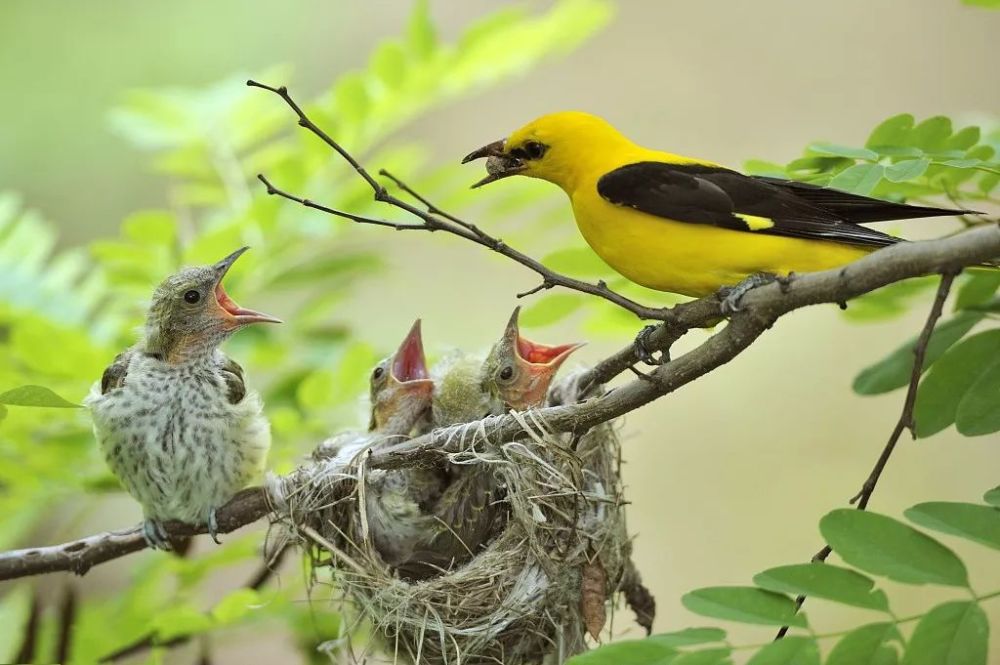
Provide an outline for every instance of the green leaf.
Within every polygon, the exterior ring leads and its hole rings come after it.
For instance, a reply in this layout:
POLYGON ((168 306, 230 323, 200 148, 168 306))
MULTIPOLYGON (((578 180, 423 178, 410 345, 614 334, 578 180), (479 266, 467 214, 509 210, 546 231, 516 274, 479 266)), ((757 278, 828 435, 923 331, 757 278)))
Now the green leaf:
POLYGON ((884 592, 874 589, 874 581, 855 571, 819 562, 788 565, 770 569, 756 575, 753 580, 755 584, 770 591, 821 598, 858 607, 884 611, 888 610, 888 602, 884 592))
POLYGON ((954 586, 968 586, 968 577, 965 565, 951 550, 932 538, 903 523, 884 515, 851 509, 837 509, 824 516, 820 522, 821 533, 831 547, 846 563, 871 573, 884 576, 895 581, 914 584, 931 583, 954 586))
POLYGON ((644 640, 629 640, 612 643, 578 655, 567 661, 567 665, 665 665, 672 664, 673 660, 678 654, 677 650, 649 639, 644 640))
POLYGON ((813 154, 825 156, 833 156, 854 159, 874 161, 878 159, 879 155, 875 152, 869 149, 852 147, 826 143, 814 143, 808 146, 807 151, 813 154))
POLYGON ((589 247, 568 247, 553 252, 542 258, 542 263, 554 271, 584 277, 598 277, 607 276, 613 272, 606 263, 589 247))
POLYGON ((199 634, 211 630, 215 624, 212 617, 190 605, 186 604, 170 608, 157 614, 152 623, 152 627, 159 641, 166 641, 178 636, 199 634))
POLYGON ((952 122, 947 116, 935 116, 922 121, 908 133, 906 144, 920 148, 927 152, 935 152, 945 149, 948 140, 952 133, 952 122))
POLYGON ((764 160, 751 159, 744 162, 743 167, 744 171, 748 174, 785 178, 787 177, 787 172, 785 166, 764 160))
POLYGON ((984 501, 992 506, 996 507, 1000 507, 1000 485, 986 492, 983 497, 984 501))
POLYGON ((914 125, 915 120, 913 115, 905 113, 888 118, 877 126, 871 134, 865 144, 867 148, 878 150, 879 146, 899 146, 904 144, 907 135, 914 125))
POLYGON ((875 163, 860 163, 847 168, 832 179, 828 187, 860 195, 869 195, 882 179, 885 169, 883 165, 875 163))
POLYGON ((334 89, 334 94, 336 109, 341 119, 353 125, 361 124, 365 115, 370 111, 371 103, 364 76, 357 72, 344 75, 338 81, 334 89))
POLYGON ((520 316, 520 324, 526 327, 541 327, 553 324, 567 317, 585 304, 586 298, 579 294, 557 293, 559 294, 551 294, 539 299, 523 310, 520 316))
POLYGON ((979 377, 968 390, 959 403, 955 415, 956 429, 965 436, 979 436, 1000 431, 1000 356, 992 361, 992 363, 979 377))
POLYGON ((657 641, 672 647, 679 647, 703 644, 707 643, 724 641, 726 638, 726 632, 720 628, 710 627, 701 627, 699 628, 688 628, 683 630, 670 633, 665 633, 653 635, 648 639, 657 641))
POLYGON ((941 532, 962 537, 996 549, 1000 549, 1000 510, 985 505, 957 502, 926 502, 915 505, 904 512, 905 517, 918 525, 941 532))
POLYGON ((682 604, 691 611, 704 616, 746 623, 779 626, 787 625, 805 627, 807 623, 804 615, 797 613, 794 601, 784 595, 750 587, 706 587, 687 593, 682 598, 682 604))
POLYGON ((6 418, 7 414, 7 407, 2 404, 0 404, 0 421, 2 421, 6 418))
POLYGON ((898 661, 898 652, 888 643, 899 638, 899 632, 894 623, 885 622, 865 625, 850 632, 837 643, 830 652, 826 661, 826 665, 895 665, 898 661))
POLYGON ((986 615, 975 601, 954 601, 941 604, 929 611, 917 625, 907 647, 902 665, 985 665, 987 661, 989 626, 986 615))
POLYGON ((148 210, 134 213, 128 216, 122 223, 122 232, 128 238, 143 244, 168 246, 175 240, 176 232, 176 221, 174 215, 168 211, 156 210, 148 210))
POLYGON ((962 0, 964 4, 968 5, 973 6, 981 7, 991 9, 1000 9, 1000 0, 962 0))
POLYGON ((249 588, 242 588, 234 591, 225 596, 212 610, 212 615, 218 623, 224 625, 234 623, 256 609, 262 603, 259 594, 256 590, 249 588))
POLYGON ((402 47, 396 42, 385 42, 378 46, 371 59, 371 67, 386 88, 393 89, 398 87, 405 81, 406 65, 406 54, 402 47))
POLYGON ((51 390, 42 386, 32 385, 25 385, 0 393, 0 404, 16 406, 58 408, 82 408, 82 406, 68 401, 58 395, 51 390))
POLYGON ((421 58, 427 58, 433 53, 437 45, 437 35, 430 15, 429 4, 428 0, 416 0, 409 20, 407 32, 407 45, 412 53, 421 58))
POLYGON ((979 142, 981 134, 980 126, 967 126, 952 135, 948 140, 946 145, 946 149, 951 150, 967 150, 973 147, 979 142))
MULTIPOLYGON (((873 395, 890 391, 908 384, 913 367, 913 348, 917 342, 915 337, 882 360, 862 370, 855 379, 853 385, 854 392, 864 395, 873 395)), ((937 325, 930 339, 925 355, 924 372, 953 345, 957 342, 978 322, 983 318, 983 314, 978 312, 962 312, 949 320, 937 325)))
POLYGON ((960 403, 976 382, 1000 357, 1000 329, 992 329, 973 335, 947 351, 936 362, 919 386, 915 407, 916 435, 921 438, 930 436, 946 428, 955 421, 960 403))
POLYGON ((674 660, 670 661, 670 665, 731 665, 731 661, 729 657, 731 653, 731 649, 727 647, 707 649, 685 653, 679 656, 674 660))
POLYGON ((982 271, 973 274, 964 282, 959 290, 955 305, 955 309, 966 309, 980 304, 990 299, 1000 287, 1000 271, 982 271))
POLYGON ((772 642, 761 649, 748 660, 746 665, 820 665, 820 656, 818 646, 814 638, 800 636, 787 636, 782 639, 772 642))
POLYGON ((995 187, 1000 183, 1000 174, 987 173, 982 175, 978 185, 978 190, 984 194, 990 194, 995 187))
POLYGON ((851 300, 848 309, 843 312, 844 317, 853 321, 865 322, 885 320, 893 318, 909 312, 914 301, 937 282, 935 278, 921 277, 908 279, 893 283, 851 300))
POLYGON ((902 182, 920 177, 927 169, 932 160, 925 158, 900 161, 885 168, 885 178, 890 181, 896 183, 902 182))

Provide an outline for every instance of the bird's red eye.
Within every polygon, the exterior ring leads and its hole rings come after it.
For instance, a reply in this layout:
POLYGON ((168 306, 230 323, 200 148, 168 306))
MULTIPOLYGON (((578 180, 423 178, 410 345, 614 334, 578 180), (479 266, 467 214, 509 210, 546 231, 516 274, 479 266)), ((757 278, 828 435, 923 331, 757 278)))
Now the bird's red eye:
POLYGON ((187 303, 192 304, 198 303, 202 295, 196 290, 188 290, 184 295, 184 299, 187 303))

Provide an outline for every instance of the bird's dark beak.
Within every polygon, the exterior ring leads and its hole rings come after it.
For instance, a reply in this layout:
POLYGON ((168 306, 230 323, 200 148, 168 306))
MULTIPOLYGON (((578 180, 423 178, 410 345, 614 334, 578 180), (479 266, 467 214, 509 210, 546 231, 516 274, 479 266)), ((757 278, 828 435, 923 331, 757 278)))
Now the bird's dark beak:
POLYGON ((488 175, 471 186, 477 188, 500 179, 516 174, 524 169, 524 164, 521 160, 504 153, 505 140, 501 139, 472 152, 465 156, 462 161, 463 164, 482 158, 487 158, 486 164, 488 175))
POLYGON ((484 146, 470 153, 463 158, 462 165, 472 161, 486 157, 497 156, 502 156, 505 143, 505 139, 500 139, 484 146))
POLYGON ((218 262, 213 266, 216 276, 215 294, 220 313, 228 327, 236 328, 248 324, 260 322, 283 323, 280 319, 258 311, 242 308, 229 297, 222 285, 222 280, 239 257, 250 248, 245 246, 235 251, 218 262))

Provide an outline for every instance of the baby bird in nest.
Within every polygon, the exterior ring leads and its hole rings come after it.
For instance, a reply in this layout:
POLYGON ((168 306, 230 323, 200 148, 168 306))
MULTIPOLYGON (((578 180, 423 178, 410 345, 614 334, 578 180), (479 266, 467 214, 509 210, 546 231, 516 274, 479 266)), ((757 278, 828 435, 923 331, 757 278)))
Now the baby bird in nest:
POLYGON ((269 315, 237 306, 220 283, 235 261, 249 248, 243 247, 213 265, 186 268, 164 280, 154 292, 140 342, 117 356, 85 400, 93 415, 95 435, 110 467, 131 495, 142 505, 145 519, 142 532, 151 548, 170 549, 170 543, 162 522, 169 520, 207 524, 209 532, 218 543, 215 512, 262 471, 270 444, 270 429, 257 394, 246 389, 242 368, 218 349, 221 343, 238 330, 253 323, 281 321, 269 315))
MULTIPOLYGON (((541 406, 545 401, 548 389, 558 369, 573 352, 583 345, 578 343, 551 346, 535 343, 519 335, 518 307, 512 314, 501 338, 491 349, 485 360, 466 355, 454 356, 437 369, 432 406, 433 426, 440 427, 478 420, 489 415, 497 415, 509 409, 524 410, 541 406)), ((488 463, 452 464, 449 469, 450 482, 432 509, 440 528, 426 549, 433 554, 435 560, 424 562, 434 568, 443 569, 468 560, 491 540, 505 520, 504 490, 499 485, 488 463)))
MULTIPOLYGON (((414 429, 426 429, 429 420, 433 383, 429 378, 423 347, 420 321, 417 320, 395 353, 379 362, 372 371, 370 378, 370 419, 368 431, 364 433, 348 432, 332 438, 320 446, 314 454, 317 459, 336 457, 345 463, 360 454, 396 443, 408 437, 414 429)), ((385 562, 395 569, 414 559, 414 552, 429 530, 433 529, 433 520, 428 514, 429 507, 439 496, 446 480, 440 468, 415 467, 395 470, 370 470, 366 477, 364 498, 368 532, 373 546, 385 562)))

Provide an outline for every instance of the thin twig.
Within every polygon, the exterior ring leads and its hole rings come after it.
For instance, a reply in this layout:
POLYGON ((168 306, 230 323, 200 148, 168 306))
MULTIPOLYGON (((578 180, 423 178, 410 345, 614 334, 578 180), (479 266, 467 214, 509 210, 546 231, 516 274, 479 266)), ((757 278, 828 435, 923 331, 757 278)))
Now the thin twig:
POLYGON ((627 310, 641 319, 667 321, 670 316, 670 309, 650 307, 632 300, 612 290, 602 281, 595 284, 576 279, 554 272, 535 259, 509 246, 499 238, 487 234, 478 227, 442 210, 398 178, 383 170, 382 174, 428 209, 423 210, 391 194, 344 148, 311 120, 289 94, 285 86, 275 87, 248 79, 247 85, 267 90, 279 96, 298 116, 298 124, 315 135, 339 154, 365 181, 373 191, 375 200, 386 204, 420 220, 421 224, 400 223, 352 214, 325 206, 306 198, 291 194, 277 187, 261 174, 257 177, 266 187, 268 193, 296 202, 301 205, 358 223, 407 230, 443 231, 469 240, 513 260, 535 272, 542 280, 538 287, 519 295, 520 297, 543 290, 560 287, 603 298, 627 310))
MULTIPOLYGON (((942 273, 936 295, 922 330, 913 348, 913 365, 901 413, 882 451, 860 490, 849 502, 859 510, 866 510, 872 495, 883 472, 903 432, 908 429, 915 439, 915 428, 914 410, 920 379, 923 373, 927 348, 948 296, 955 278, 960 271, 950 270, 942 273)), ((824 562, 833 551, 827 544, 812 557, 811 562, 824 562)), ((782 626, 774 640, 781 640, 787 633, 790 626, 782 626)), ((800 610, 807 596, 801 595, 796 598, 796 611, 800 610)))

